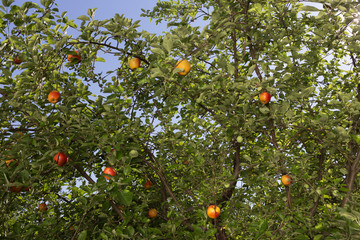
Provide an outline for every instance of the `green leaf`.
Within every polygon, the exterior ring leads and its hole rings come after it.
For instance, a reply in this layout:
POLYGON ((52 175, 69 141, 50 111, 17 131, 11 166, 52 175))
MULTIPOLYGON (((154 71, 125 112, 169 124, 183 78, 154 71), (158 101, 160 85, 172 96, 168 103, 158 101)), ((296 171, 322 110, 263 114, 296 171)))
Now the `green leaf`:
POLYGON ((314 240, 319 240, 323 239, 323 235, 316 235, 314 238, 314 240))
POLYGON ((15 1, 13 0, 2 0, 2 4, 6 7, 8 7, 15 1))
POLYGON ((351 134, 351 137, 355 140, 358 145, 360 145, 360 135, 355 135, 351 134))
POLYGON ((124 191, 120 191, 118 195, 119 199, 121 203, 127 206, 130 206, 132 202, 133 194, 133 193, 128 190, 122 190, 124 191))
POLYGON ((82 231, 79 235, 78 240, 86 240, 87 235, 87 231, 86 230, 82 231))
POLYGON ((135 229, 131 226, 129 226, 129 228, 128 226, 126 230, 130 236, 133 236, 135 232, 135 229))
POLYGON ((309 87, 303 90, 302 91, 303 97, 308 97, 315 91, 315 87, 309 87))
POLYGON ((83 21, 90 21, 90 18, 89 17, 85 15, 82 15, 78 17, 76 18, 83 21))
MULTIPOLYGON (((152 78, 159 77, 165 77, 165 75, 161 70, 160 68, 153 68, 149 71, 151 71, 151 76, 152 78)), ((176 69, 180 71, 182 70, 178 69, 176 69)))
POLYGON ((104 58, 98 57, 96 59, 97 62, 106 62, 106 60, 104 58))
POLYGON ((139 155, 137 150, 131 150, 129 153, 129 154, 131 158, 135 158, 139 156, 137 155, 139 155))
POLYGON ((240 136, 238 136, 236 140, 237 140, 238 143, 241 143, 243 140, 244 139, 240 136))
POLYGON ((313 6, 301 6, 299 10, 302 11, 321 11, 319 9, 313 6))
POLYGON ((248 73, 248 75, 252 75, 252 74, 254 71, 256 67, 256 64, 254 64, 249 68, 248 73))
POLYGON ((259 109, 262 114, 268 114, 270 112, 269 108, 265 107, 262 107, 259 109))
POLYGON ((260 13, 262 10, 262 5, 260 3, 256 3, 252 6, 254 7, 256 12, 260 13))
POLYGON ((161 55, 165 55, 165 53, 162 49, 158 48, 152 48, 151 51, 156 54, 161 55))
POLYGON ((108 240, 109 239, 107 235, 105 233, 101 232, 100 235, 101 239, 108 240))
POLYGON ((79 197, 78 200, 81 204, 82 202, 82 205, 87 205, 87 199, 84 197, 79 197))
POLYGON ((163 46, 167 51, 168 52, 170 53, 172 49, 173 45, 173 41, 171 37, 171 35, 166 35, 163 41, 163 46))

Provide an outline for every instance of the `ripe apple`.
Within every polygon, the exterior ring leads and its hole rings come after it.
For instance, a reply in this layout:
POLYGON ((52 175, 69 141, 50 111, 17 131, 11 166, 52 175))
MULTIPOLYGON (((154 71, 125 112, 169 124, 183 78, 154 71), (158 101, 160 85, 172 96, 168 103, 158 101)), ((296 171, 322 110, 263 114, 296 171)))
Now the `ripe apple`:
POLYGON ((16 64, 21 64, 22 62, 21 58, 17 56, 16 55, 13 59, 13 62, 16 64))
POLYGON ((208 217, 214 219, 214 218, 218 218, 220 215, 220 209, 219 207, 214 205, 210 205, 207 209, 207 213, 208 217))
POLYGON ((149 180, 147 180, 145 184, 144 183, 144 187, 147 189, 150 189, 151 185, 152 187, 152 182, 149 180))
POLYGON ((58 102, 59 100, 60 102, 61 94, 57 91, 51 91, 48 96, 48 100, 49 102, 54 104, 58 102))
POLYGON ((157 211, 156 209, 150 209, 148 213, 148 214, 150 218, 154 218, 157 217, 158 212, 157 211))
POLYGON ((141 63, 140 59, 135 57, 136 58, 131 58, 129 62, 129 66, 132 70, 136 69, 140 67, 141 63))
POLYGON ((10 159, 12 160, 7 160, 5 161, 7 166, 7 167, 12 166, 18 166, 17 160, 15 159, 10 159))
POLYGON ((70 54, 69 54, 67 58, 69 62, 74 63, 80 63, 82 59, 80 54, 79 56, 78 51, 73 51, 76 53, 78 54, 70 54))
POLYGON ((292 178, 288 175, 283 175, 281 178, 281 182, 286 186, 290 186, 292 183, 292 178))
POLYGON ((44 203, 40 203, 39 206, 39 211, 40 211, 44 212, 48 210, 48 208, 46 204, 44 203))
POLYGON ((190 71, 191 67, 190 63, 186 60, 182 59, 184 60, 179 60, 177 63, 175 68, 183 69, 182 71, 178 72, 178 74, 183 76, 187 75, 190 71))
MULTIPOLYGON (((110 167, 106 167, 104 170, 104 173, 108 175, 115 176, 117 174, 115 170, 114 169, 110 167)), ((106 176, 103 176, 107 179, 110 180, 110 177, 106 176)))
POLYGON ((60 166, 60 167, 64 165, 68 162, 68 158, 66 154, 62 152, 60 152, 56 154, 53 159, 57 162, 58 166, 60 166))
POLYGON ((9 188, 9 191, 14 193, 18 193, 22 191, 22 187, 19 187, 13 186, 9 188))
POLYGON ((71 232, 72 230, 74 234, 76 232, 76 228, 74 226, 70 226, 69 229, 71 232))
POLYGON ((259 98, 262 104, 266 104, 270 102, 271 96, 268 92, 264 91, 266 92, 262 92, 259 96, 259 98))

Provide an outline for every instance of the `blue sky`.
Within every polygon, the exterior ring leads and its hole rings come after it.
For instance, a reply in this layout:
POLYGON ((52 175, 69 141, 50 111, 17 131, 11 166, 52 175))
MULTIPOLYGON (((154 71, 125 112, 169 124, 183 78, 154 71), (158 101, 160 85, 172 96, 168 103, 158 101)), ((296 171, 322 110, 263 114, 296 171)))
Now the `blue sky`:
MULTIPOLYGON (((87 15, 87 10, 90 8, 97 8, 95 19, 108 19, 115 15, 116 13, 120 14, 124 14, 125 17, 134 19, 135 20, 141 20, 140 24, 142 29, 154 33, 160 33, 166 30, 166 25, 156 25, 154 21, 150 22, 150 19, 140 17, 141 12, 142 14, 141 8, 146 10, 151 9, 157 4, 157 0, 138 0, 134 1, 124 0, 63 0, 57 0, 58 7, 60 12, 67 11, 67 16, 71 19, 75 19, 81 15, 87 15)), ((23 4, 27 0, 15 0, 14 4, 19 5, 23 4)), ((31 0, 34 2, 40 5, 40 0, 31 0)))
MULTIPOLYGON (((135 20, 141 20, 140 24, 142 29, 146 30, 150 32, 161 32, 155 30, 159 30, 159 26, 156 26, 154 21, 150 23, 150 20, 147 18, 141 18, 140 15, 142 13, 141 9, 152 9, 156 4, 157 0, 135 0, 137 1, 122 0, 63 0, 58 1, 59 10, 62 12, 67 10, 68 14, 68 18, 75 19, 81 15, 86 15, 87 9, 92 8, 97 8, 95 17, 98 19, 106 19, 110 18, 116 14, 124 14, 126 18, 131 18, 135 20)), ((165 30, 165 27, 162 29, 165 30)))

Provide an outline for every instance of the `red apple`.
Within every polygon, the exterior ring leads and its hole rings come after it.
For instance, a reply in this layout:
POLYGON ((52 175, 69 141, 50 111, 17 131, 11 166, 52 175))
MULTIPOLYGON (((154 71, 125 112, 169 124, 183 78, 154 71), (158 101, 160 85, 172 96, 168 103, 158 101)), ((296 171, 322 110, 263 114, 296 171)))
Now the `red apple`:
POLYGON ((54 104, 60 101, 61 95, 58 91, 51 91, 48 96, 48 100, 49 102, 54 104))
POLYGON ((292 178, 288 175, 283 175, 281 178, 281 182, 286 186, 290 186, 292 183, 292 178))
POLYGON ((144 183, 144 187, 147 189, 150 189, 151 185, 152 187, 152 182, 149 180, 147 180, 145 184, 144 183))
POLYGON ((64 165, 68 162, 68 158, 66 154, 62 152, 60 152, 56 154, 53 159, 57 162, 58 166, 60 166, 60 167, 64 165))
MULTIPOLYGON (((116 171, 112 168, 111 167, 107 167, 104 169, 104 173, 108 175, 115 176, 116 175, 116 171)), ((107 176, 103 176, 107 179, 110 180, 110 177, 107 176)))
POLYGON ((148 213, 148 214, 150 218, 154 218, 157 217, 158 212, 157 211, 156 209, 150 209, 148 213))
POLYGON ((69 62, 74 63, 80 63, 82 59, 81 57, 82 56, 78 54, 78 52, 79 51, 73 51, 76 52, 77 54, 69 54, 67 58, 69 62))
POLYGON ((220 209, 219 207, 214 205, 210 205, 207 209, 207 213, 208 217, 214 219, 214 218, 218 218, 220 215, 220 209))
POLYGON ((264 91, 266 92, 262 92, 259 96, 260 100, 262 104, 266 104, 270 102, 271 96, 268 92, 264 91))
POLYGON ((39 206, 39 211, 40 211, 44 212, 48 210, 48 208, 46 204, 44 203, 40 203, 39 206))
POLYGON ((21 58, 17 56, 13 58, 14 63, 17 64, 21 64, 22 62, 21 58))
POLYGON ((18 193, 21 192, 22 188, 23 187, 19 187, 13 186, 9 188, 9 191, 14 193, 18 193))
POLYGON ((18 163, 16 159, 10 159, 12 160, 7 160, 5 161, 7 166, 7 167, 14 166, 18 166, 18 163))

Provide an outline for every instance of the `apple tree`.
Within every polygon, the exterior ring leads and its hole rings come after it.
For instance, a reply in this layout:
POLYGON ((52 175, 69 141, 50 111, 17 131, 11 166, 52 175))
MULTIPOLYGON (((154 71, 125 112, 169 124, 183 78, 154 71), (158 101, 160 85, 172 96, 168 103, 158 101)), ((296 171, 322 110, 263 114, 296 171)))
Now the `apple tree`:
POLYGON ((144 10, 142 15, 158 22, 166 22, 169 30, 160 35, 139 29, 139 22, 118 14, 109 19, 97 20, 94 8, 74 20, 58 10, 57 1, 45 0, 18 5, 12 0, 3 0, 0 8, 1 70, 0 83, 0 236, 15 239, 315 239, 355 239, 360 237, 359 179, 360 165, 360 86, 358 80, 359 50, 358 1, 199 0, 159 1, 153 10, 144 10), (116 67, 105 72, 98 70, 111 61, 116 67), (208 216, 210 204, 219 207, 220 211, 208 216), (285 174, 292 178, 284 185, 281 180, 285 174), (56 90, 61 96, 51 95, 56 90))

